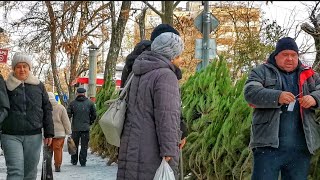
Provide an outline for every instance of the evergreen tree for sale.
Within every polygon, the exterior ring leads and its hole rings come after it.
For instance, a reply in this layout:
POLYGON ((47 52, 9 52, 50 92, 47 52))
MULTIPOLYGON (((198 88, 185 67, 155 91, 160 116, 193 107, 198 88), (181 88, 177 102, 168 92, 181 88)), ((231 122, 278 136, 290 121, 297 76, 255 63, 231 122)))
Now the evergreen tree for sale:
POLYGON ((185 118, 190 132, 187 138, 187 144, 183 150, 185 169, 186 172, 192 172, 195 179, 248 179, 251 172, 251 157, 248 147, 250 136, 250 126, 251 120, 250 115, 252 111, 243 98, 243 87, 246 77, 239 80, 236 83, 232 82, 227 65, 226 61, 223 57, 219 57, 219 60, 215 60, 207 67, 193 76, 181 87, 182 93, 183 115, 185 118))

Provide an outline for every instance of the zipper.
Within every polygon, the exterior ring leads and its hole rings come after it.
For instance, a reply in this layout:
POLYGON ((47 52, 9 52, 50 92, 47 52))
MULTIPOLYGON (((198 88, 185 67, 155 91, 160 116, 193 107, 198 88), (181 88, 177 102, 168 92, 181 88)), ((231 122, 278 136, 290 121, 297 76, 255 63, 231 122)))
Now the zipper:
MULTIPOLYGON (((23 126, 24 128, 26 125, 27 115, 27 113, 26 109, 27 111, 26 98, 26 94, 24 81, 22 81, 23 96, 23 110, 24 120, 26 120, 22 122, 24 123, 23 126)), ((26 130, 22 130, 24 131, 24 135, 26 130)))
POLYGON ((26 117, 26 109, 27 111, 26 102, 26 95, 25 86, 24 82, 22 82, 23 94, 23 105, 24 105, 23 109, 23 113, 26 117))

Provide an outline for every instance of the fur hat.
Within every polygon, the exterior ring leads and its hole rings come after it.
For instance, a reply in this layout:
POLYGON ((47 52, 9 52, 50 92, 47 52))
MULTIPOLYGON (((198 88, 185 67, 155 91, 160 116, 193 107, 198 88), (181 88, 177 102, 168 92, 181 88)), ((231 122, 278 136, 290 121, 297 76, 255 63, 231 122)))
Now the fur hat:
POLYGON ((164 56, 171 60, 182 54, 182 53, 184 49, 184 44, 182 40, 179 35, 177 35, 171 32, 166 32, 159 35, 159 36, 155 38, 151 45, 151 50, 164 56))
POLYGON ((161 34, 165 32, 171 32, 177 34, 175 35, 180 35, 178 31, 168 24, 162 24, 158 25, 158 26, 154 28, 153 32, 151 34, 150 40, 152 41, 161 34))
POLYGON ((48 92, 48 96, 50 101, 56 101, 56 100, 55 96, 53 92, 48 92))
POLYGON ((32 59, 30 55, 25 53, 20 52, 16 52, 13 57, 12 60, 12 68, 13 70, 15 66, 19 63, 23 62, 28 64, 29 66, 30 71, 32 68, 32 59))
POLYGON ((292 50, 298 53, 299 55, 299 50, 297 45, 295 41, 295 40, 290 37, 285 37, 278 40, 278 41, 276 45, 276 48, 274 52, 274 56, 275 56, 279 53, 284 50, 292 50))
POLYGON ((77 91, 77 93, 85 93, 86 91, 86 89, 82 88, 78 88, 77 91))

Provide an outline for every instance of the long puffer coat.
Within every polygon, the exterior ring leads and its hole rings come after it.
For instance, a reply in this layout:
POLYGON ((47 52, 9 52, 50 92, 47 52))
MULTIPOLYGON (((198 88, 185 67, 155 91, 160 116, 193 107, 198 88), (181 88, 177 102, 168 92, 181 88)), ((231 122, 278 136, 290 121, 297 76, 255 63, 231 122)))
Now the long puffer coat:
POLYGON ((181 104, 178 81, 176 74, 176 70, 173 64, 166 58, 152 51, 144 51, 135 61, 133 67, 134 76, 130 87, 129 93, 127 114, 121 139, 118 161, 118 168, 117 179, 136 180, 152 180, 161 162, 162 157, 169 156, 173 158, 168 162, 177 177, 178 172, 179 152, 179 144, 181 136, 180 125, 180 108, 181 104))

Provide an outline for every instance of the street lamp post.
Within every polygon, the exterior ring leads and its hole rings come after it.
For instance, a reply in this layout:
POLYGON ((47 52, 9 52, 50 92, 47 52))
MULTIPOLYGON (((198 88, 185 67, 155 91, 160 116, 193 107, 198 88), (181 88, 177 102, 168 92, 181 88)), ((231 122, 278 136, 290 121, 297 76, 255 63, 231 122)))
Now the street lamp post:
POLYGON ((210 16, 211 14, 209 8, 209 1, 203 1, 204 8, 203 19, 203 39, 202 43, 203 49, 203 60, 201 63, 201 69, 203 69, 208 66, 209 62, 209 39, 211 18, 210 16))
POLYGON ((89 77, 88 92, 87 94, 90 99, 95 102, 96 98, 95 99, 96 93, 96 83, 97 59, 97 53, 98 47, 93 44, 92 45, 88 47, 89 51, 89 77))

